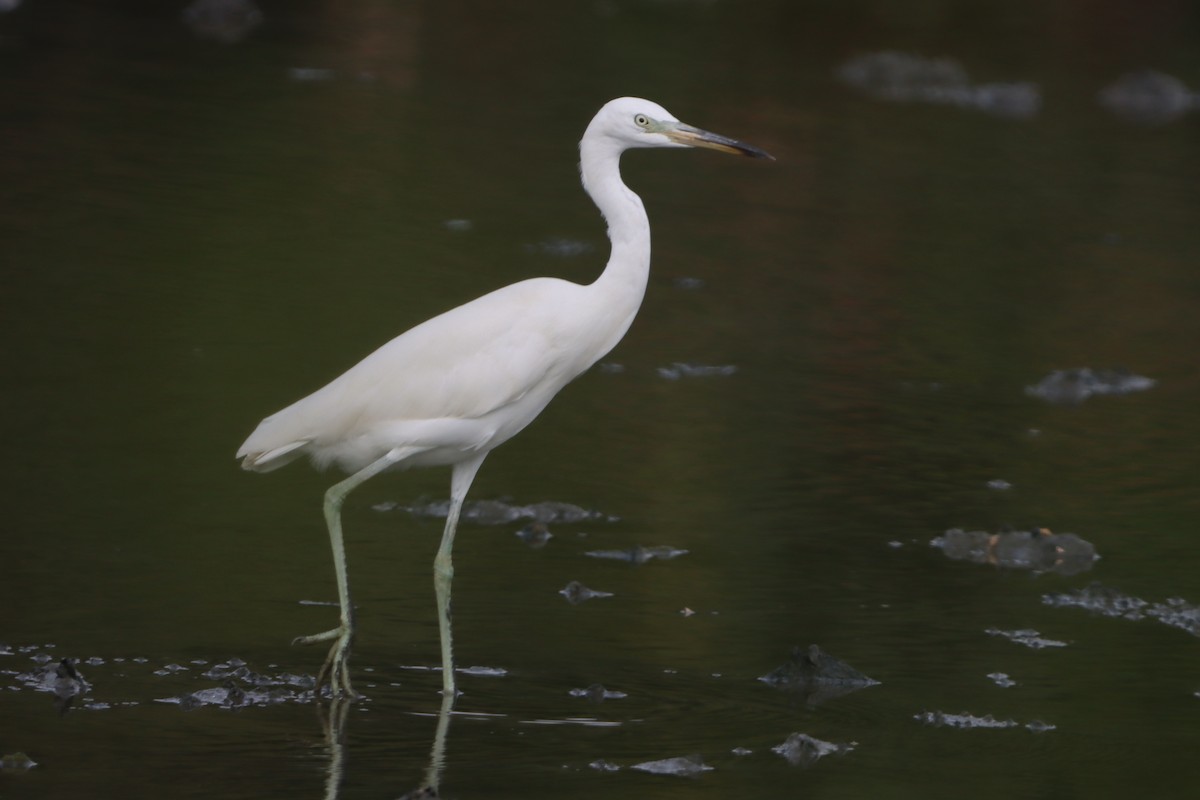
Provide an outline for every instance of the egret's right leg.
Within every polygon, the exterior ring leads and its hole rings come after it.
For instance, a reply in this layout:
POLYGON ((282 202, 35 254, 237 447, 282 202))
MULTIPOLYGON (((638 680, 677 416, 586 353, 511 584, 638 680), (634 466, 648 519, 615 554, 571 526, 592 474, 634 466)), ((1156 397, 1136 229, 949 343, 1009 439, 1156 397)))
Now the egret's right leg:
POLYGON ((316 680, 313 693, 318 697, 322 685, 327 677, 333 695, 354 696, 348 670, 348 660, 354 634, 354 613, 349 590, 340 513, 344 499, 352 490, 367 480, 415 453, 420 452, 424 448, 402 447, 393 449, 376 461, 327 490, 324 505, 324 513, 329 533, 339 595, 340 619, 338 627, 318 634, 294 638, 293 644, 310 644, 335 640, 316 680))
POLYGON ((452 549, 460 513, 467 493, 474 478, 486 455, 486 452, 455 465, 452 472, 450 505, 441 543, 434 562, 434 577, 437 602, 442 659, 443 683, 443 693, 449 697, 454 697, 456 693, 452 647, 451 615, 451 585, 453 576, 452 549))

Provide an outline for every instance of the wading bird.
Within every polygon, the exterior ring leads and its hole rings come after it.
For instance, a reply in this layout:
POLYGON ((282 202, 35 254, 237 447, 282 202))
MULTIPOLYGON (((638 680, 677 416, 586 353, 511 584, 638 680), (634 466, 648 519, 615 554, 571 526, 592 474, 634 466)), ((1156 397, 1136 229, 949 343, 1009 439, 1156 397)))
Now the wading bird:
POLYGON ((295 639, 294 643, 333 642, 316 683, 317 694, 327 677, 333 695, 353 695, 347 660, 355 632, 340 518, 342 502, 353 489, 384 470, 417 466, 452 466, 450 506, 434 566, 444 692, 453 697, 455 688, 449 609, 453 569, 451 551, 464 498, 487 453, 525 428, 563 387, 616 346, 636 315, 647 285, 651 251, 649 222, 640 198, 622 182, 618 159, 626 149, 700 147, 771 160, 764 150, 684 124, 656 103, 626 96, 606 103, 591 121, 579 145, 582 184, 607 221, 612 253, 602 274, 588 286, 553 278, 534 278, 501 288, 431 319, 394 338, 327 385, 262 421, 237 452, 244 469, 267 473, 307 454, 319 469, 333 464, 351 475, 326 491, 324 505, 339 593, 340 623, 332 630, 295 639))

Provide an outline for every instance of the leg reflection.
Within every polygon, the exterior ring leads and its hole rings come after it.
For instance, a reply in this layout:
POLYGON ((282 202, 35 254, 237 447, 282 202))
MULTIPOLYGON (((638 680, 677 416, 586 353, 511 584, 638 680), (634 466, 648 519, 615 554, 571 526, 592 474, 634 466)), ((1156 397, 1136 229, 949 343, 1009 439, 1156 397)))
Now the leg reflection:
MULTIPOLYGON (((318 704, 318 711, 325 736, 329 757, 325 787, 325 800, 337 800, 344 779, 346 724, 349 710, 353 704, 352 698, 344 697, 335 697, 331 699, 327 714, 322 704, 318 704)), ((429 800, 439 797, 439 786, 445 763, 445 751, 449 725, 456 697, 454 693, 446 693, 442 698, 428 764, 424 779, 420 786, 400 796, 397 800, 429 800)))
POLYGON ((448 693, 443 696, 430 757, 430 761, 421 790, 432 790, 432 795, 416 795, 416 797, 428 796, 436 798, 444 763, 445 747, 450 719, 456 697, 455 693, 448 693))
POLYGON ((324 731, 329 757, 325 788, 325 800, 337 800, 343 780, 345 756, 345 736, 346 722, 349 710, 353 703, 350 697, 335 695, 331 700, 327 715, 322 704, 317 702, 318 715, 324 731))

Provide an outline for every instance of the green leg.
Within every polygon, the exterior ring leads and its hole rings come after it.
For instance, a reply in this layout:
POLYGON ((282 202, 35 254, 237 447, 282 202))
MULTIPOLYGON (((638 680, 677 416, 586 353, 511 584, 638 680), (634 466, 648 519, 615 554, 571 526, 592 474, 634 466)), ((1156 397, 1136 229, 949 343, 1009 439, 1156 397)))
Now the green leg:
POLYGON ((328 527, 339 594, 340 618, 338 627, 321 633, 294 638, 293 644, 310 644, 335 640, 317 678, 314 693, 319 696, 321 687, 327 677, 333 696, 355 696, 348 671, 348 661, 354 634, 354 613, 349 590, 340 513, 344 499, 358 485, 424 448, 394 448, 381 458, 327 490, 324 505, 324 514, 328 527))
POLYGON ((473 480, 486 455, 483 453, 472 459, 456 464, 453 469, 451 483, 451 500, 442 540, 434 562, 434 575, 438 609, 443 671, 443 693, 450 698, 456 695, 452 649, 451 616, 450 604, 453 573, 452 556, 452 547, 463 502, 473 480))

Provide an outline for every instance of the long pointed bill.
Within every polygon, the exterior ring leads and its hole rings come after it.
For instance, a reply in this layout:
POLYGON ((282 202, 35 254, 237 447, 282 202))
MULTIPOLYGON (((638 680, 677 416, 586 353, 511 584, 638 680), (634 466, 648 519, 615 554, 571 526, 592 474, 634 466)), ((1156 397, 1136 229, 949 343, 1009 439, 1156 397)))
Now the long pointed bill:
POLYGON ((771 160, 775 160, 773 156, 761 149, 743 142, 700 129, 682 122, 665 125, 661 133, 672 141, 685 146, 706 148, 734 154, 771 160))

